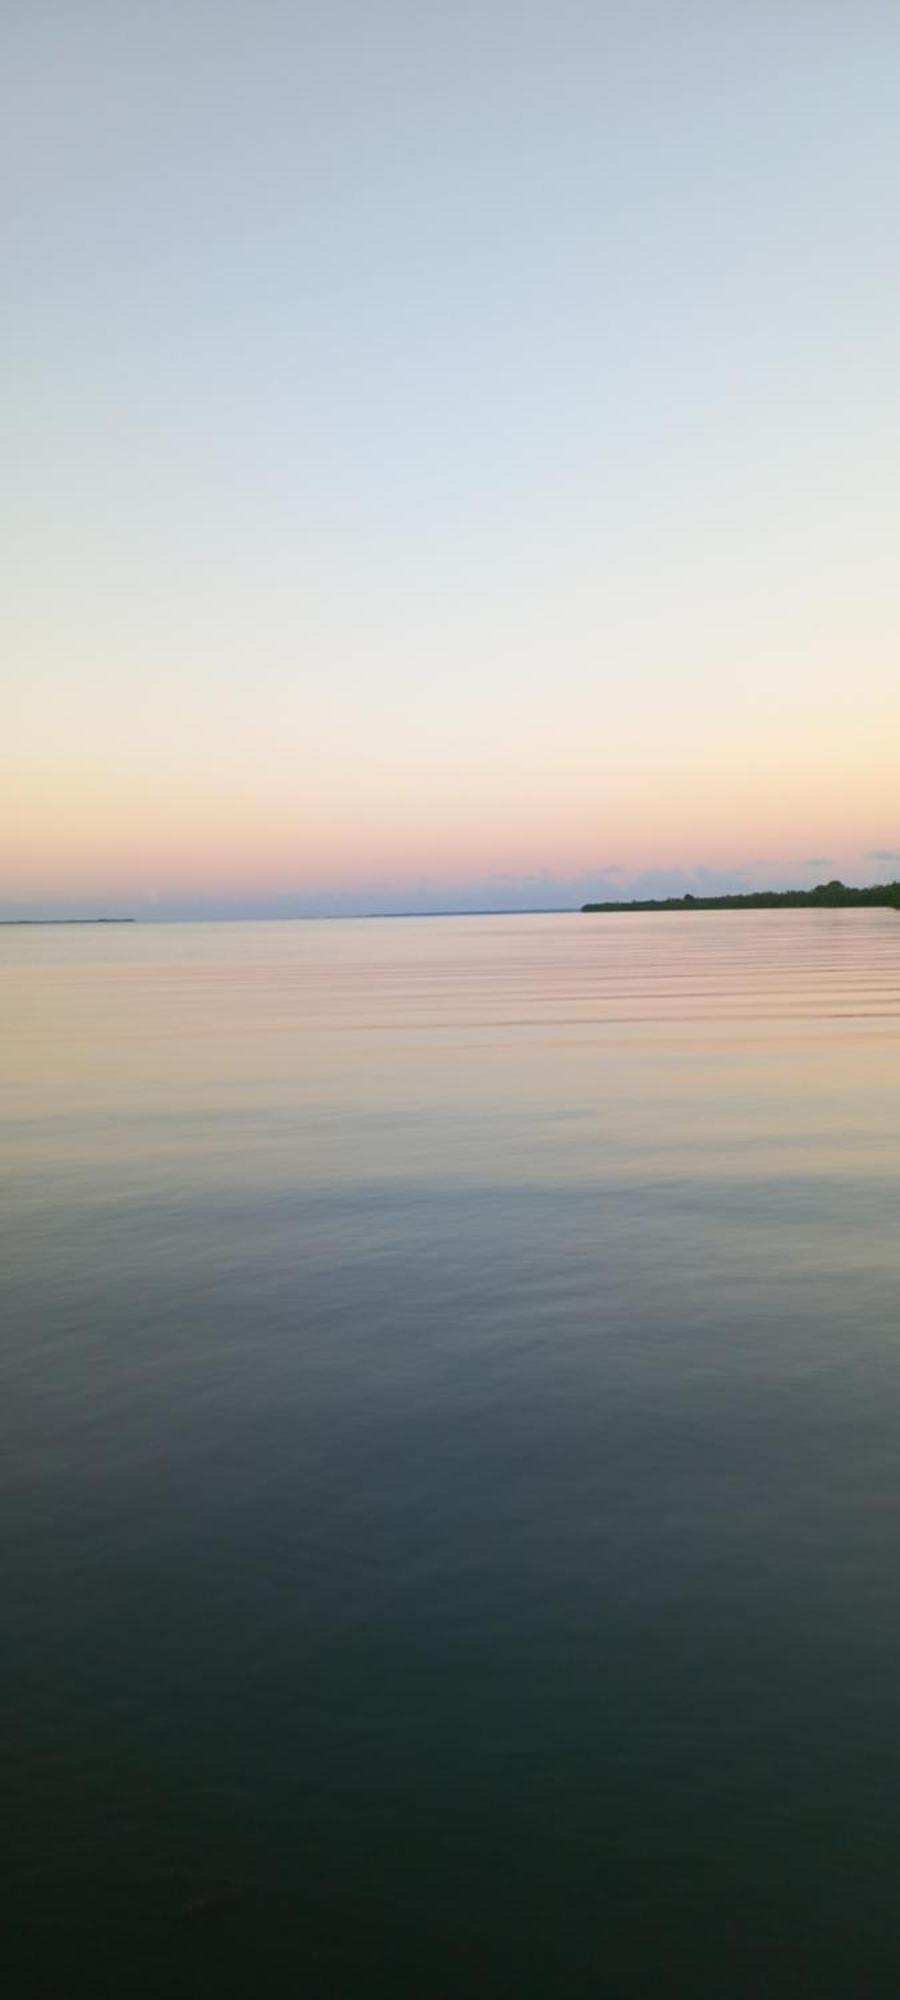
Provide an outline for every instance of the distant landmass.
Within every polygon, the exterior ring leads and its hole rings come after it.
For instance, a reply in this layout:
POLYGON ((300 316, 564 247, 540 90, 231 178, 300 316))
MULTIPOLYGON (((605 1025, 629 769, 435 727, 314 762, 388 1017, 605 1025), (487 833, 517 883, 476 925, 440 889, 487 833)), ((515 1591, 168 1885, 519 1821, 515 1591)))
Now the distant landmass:
POLYGON ((691 894, 664 899, 587 903, 582 906, 582 913, 620 913, 624 911, 678 911, 798 908, 887 907, 900 910, 900 881, 858 888, 849 887, 837 879, 809 889, 769 890, 714 896, 695 896, 691 894))
POLYGON ((137 920, 132 916, 99 916, 101 917, 21 918, 0 919, 0 927, 39 927, 70 925, 127 924, 133 923, 137 920))

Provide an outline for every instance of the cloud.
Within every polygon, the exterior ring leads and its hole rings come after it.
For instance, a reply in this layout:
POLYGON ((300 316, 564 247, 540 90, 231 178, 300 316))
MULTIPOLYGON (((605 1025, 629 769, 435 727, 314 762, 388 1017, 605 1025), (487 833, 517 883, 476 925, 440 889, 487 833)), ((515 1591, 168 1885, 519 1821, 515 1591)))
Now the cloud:
MULTIPOLYGON (((424 877, 364 880, 344 890, 311 887, 288 892, 179 895, 158 887, 143 895, 94 898, 78 905, 57 903, 53 908, 0 908, 2 917, 135 915, 147 922, 204 919, 276 919, 550 911, 576 911, 586 902, 623 903, 691 895, 711 896, 758 888, 796 887, 801 863, 770 859, 715 869, 699 863, 688 866, 631 870, 615 864, 585 868, 570 876, 541 871, 518 875, 510 872, 445 881, 424 877)), ((900 851, 881 850, 878 859, 900 859, 900 851)), ((805 865, 826 866, 822 857, 805 865)))
POLYGON ((865 859, 874 861, 893 862, 900 862, 900 848, 884 848, 880 849, 867 851, 865 859))
POLYGON ((805 867, 824 867, 834 865, 833 857, 822 856, 808 857, 802 865, 805 867))

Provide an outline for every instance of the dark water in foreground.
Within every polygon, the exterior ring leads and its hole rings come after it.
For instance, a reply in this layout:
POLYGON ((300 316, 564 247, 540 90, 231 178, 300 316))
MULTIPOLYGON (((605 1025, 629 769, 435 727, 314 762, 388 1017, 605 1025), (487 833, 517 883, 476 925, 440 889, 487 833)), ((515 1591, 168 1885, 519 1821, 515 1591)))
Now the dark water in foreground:
POLYGON ((900 919, 889 912, 445 920, 0 933, 5 1203, 2 1511, 5 1990, 14 1995, 893 1995, 900 1984, 900 919))

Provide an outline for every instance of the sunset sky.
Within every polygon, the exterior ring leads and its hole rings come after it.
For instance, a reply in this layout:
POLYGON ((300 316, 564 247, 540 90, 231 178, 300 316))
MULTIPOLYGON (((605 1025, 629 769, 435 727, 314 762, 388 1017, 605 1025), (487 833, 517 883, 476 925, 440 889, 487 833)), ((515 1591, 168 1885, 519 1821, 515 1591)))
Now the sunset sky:
POLYGON ((900 256, 900 13, 895 0, 761 0, 476 0, 154 0, 11 0, 2 28, 7 231, 4 655, 7 687, 0 754, 0 914, 119 909, 157 915, 544 905, 662 888, 900 876, 900 256))

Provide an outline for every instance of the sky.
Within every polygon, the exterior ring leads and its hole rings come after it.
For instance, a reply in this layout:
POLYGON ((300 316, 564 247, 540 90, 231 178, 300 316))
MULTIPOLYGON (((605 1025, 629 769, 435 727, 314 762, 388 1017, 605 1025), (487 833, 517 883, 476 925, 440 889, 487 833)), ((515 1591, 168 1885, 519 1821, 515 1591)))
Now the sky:
POLYGON ((4 722, 0 737, 0 914, 267 914, 567 905, 587 897, 900 875, 900 402, 897 359, 900 330, 900 13, 894 0, 612 0, 139 0, 7 0, 0 37, 7 298, 3 328, 4 722))

